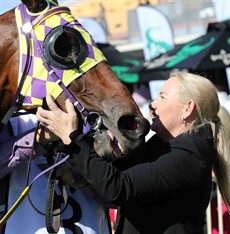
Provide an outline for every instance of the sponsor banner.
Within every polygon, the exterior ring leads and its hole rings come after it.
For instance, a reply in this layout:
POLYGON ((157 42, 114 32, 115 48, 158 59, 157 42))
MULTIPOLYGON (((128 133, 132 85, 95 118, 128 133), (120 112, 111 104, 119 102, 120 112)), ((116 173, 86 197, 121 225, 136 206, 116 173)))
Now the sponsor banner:
POLYGON ((144 46, 144 54, 145 60, 149 60, 158 56, 162 53, 166 52, 174 47, 174 37, 171 24, 164 14, 153 6, 147 6, 140 6, 136 9, 137 13, 139 28, 144 46))

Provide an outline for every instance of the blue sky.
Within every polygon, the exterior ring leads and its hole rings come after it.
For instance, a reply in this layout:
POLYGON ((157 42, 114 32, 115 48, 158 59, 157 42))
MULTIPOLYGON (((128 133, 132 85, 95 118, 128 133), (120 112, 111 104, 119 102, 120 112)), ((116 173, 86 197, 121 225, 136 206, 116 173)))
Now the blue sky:
MULTIPOLYGON (((19 0, 0 0, 0 14, 1 14, 13 8, 22 2, 19 0)), ((79 1, 80 0, 76 1, 78 0, 59 0, 58 3, 59 1, 59 5, 67 5, 71 3, 71 2, 75 2, 75 3, 79 1)))

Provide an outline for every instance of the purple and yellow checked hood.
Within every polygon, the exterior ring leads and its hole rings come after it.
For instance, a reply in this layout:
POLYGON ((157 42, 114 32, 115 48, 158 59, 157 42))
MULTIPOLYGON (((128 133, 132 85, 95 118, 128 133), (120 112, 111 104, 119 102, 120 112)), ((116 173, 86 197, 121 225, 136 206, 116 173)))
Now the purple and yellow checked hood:
MULTIPOLYGON (((106 60, 103 54, 97 47, 92 37, 72 15, 68 12, 60 12, 54 15, 44 18, 46 19, 35 25, 33 29, 36 35, 39 44, 42 49, 43 47, 43 43, 46 35, 54 28, 60 25, 64 25, 75 29, 80 32, 87 44, 88 50, 88 56, 85 60, 80 66, 79 70, 76 69, 60 70, 52 66, 52 68, 59 78, 63 83, 66 87, 75 79, 79 77, 100 62, 106 60)), ((23 105, 29 106, 32 105, 42 105, 42 98, 46 96, 47 93, 51 93, 52 96, 56 99, 61 93, 63 91, 58 84, 56 84, 52 77, 49 74, 45 67, 33 40, 31 37, 31 47, 30 52, 31 60, 26 78, 21 91, 21 94, 25 97, 23 105)), ((22 15, 19 6, 15 10, 16 20, 18 29, 20 45, 20 60, 18 82, 19 84, 23 72, 26 61, 27 47, 25 34, 22 29, 22 15)), ((49 3, 46 9, 43 11, 35 14, 27 11, 28 16, 32 23, 39 15, 44 14, 49 10, 53 8, 57 8, 60 7, 55 5, 51 2, 47 2, 49 3)))

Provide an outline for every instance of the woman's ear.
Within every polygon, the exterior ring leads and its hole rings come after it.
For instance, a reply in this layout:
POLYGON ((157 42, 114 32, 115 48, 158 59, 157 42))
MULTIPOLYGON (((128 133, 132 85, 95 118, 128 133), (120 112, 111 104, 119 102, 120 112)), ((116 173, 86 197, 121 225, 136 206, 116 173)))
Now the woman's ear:
POLYGON ((185 120, 189 118, 191 115, 192 117, 195 109, 195 105, 196 106, 194 101, 190 99, 190 101, 189 99, 185 105, 183 116, 184 121, 185 120))

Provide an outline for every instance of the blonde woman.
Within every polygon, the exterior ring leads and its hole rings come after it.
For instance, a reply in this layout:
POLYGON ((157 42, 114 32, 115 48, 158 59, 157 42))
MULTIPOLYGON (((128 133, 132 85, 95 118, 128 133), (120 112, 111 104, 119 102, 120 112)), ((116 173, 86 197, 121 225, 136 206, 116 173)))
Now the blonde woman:
POLYGON ((74 169, 81 173, 84 177, 104 201, 112 203, 118 207, 116 233, 121 234, 149 233, 160 234, 164 233, 171 234, 202 234, 205 221, 205 212, 210 199, 212 187, 212 169, 215 173, 221 193, 229 212, 230 198, 230 186, 229 175, 230 171, 228 159, 229 145, 218 114, 220 106, 215 86, 206 78, 189 73, 178 72, 170 74, 158 96, 150 105, 152 119, 151 128, 156 134, 149 139, 143 149, 134 155, 125 155, 111 163, 98 156, 89 142, 87 137, 81 134, 77 129, 76 123, 77 117, 73 106, 68 99, 66 103, 67 113, 62 112, 52 100, 50 96, 46 97, 50 111, 39 108, 37 114, 38 119, 61 139, 64 145, 65 151, 71 155, 74 169))

